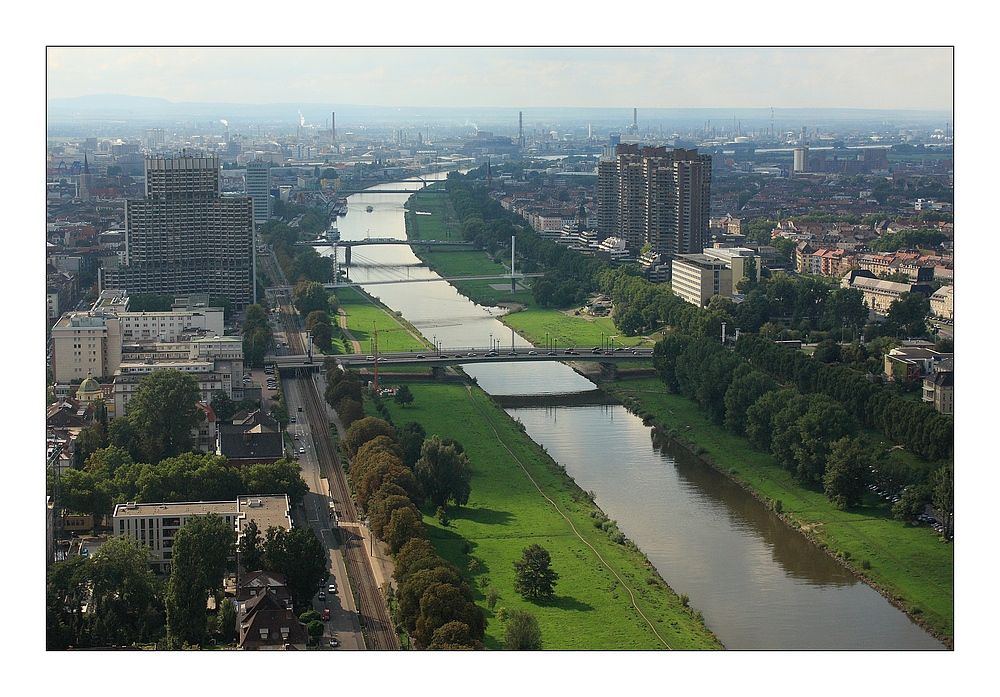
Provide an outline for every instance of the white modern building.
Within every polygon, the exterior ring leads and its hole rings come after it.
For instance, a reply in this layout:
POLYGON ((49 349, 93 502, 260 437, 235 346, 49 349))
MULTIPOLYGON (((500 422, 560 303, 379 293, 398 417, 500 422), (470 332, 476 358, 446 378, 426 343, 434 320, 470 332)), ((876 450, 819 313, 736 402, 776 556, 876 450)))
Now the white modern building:
POLYGON ((674 294, 691 303, 701 307, 705 306, 712 296, 721 295, 728 298, 732 296, 733 288, 733 271, 724 260, 702 254, 685 254, 676 256, 672 261, 671 274, 671 286, 674 294))
POLYGON ((292 524, 288 495, 256 495, 239 497, 236 501, 194 502, 172 503, 145 503, 129 502, 116 505, 113 516, 113 533, 115 537, 130 536, 149 546, 151 553, 150 565, 157 571, 164 572, 169 570, 173 544, 177 532, 192 518, 212 514, 217 515, 234 528, 237 544, 245 525, 252 519, 261 531, 273 526, 291 530, 292 524))

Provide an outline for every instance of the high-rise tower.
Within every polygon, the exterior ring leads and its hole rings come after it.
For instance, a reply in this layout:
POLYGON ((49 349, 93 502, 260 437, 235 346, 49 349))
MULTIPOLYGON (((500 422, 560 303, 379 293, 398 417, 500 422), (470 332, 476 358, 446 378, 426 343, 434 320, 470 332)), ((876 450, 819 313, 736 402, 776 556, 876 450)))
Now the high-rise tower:
POLYGON ((612 235, 625 240, 627 246, 635 252, 648 241, 656 254, 671 258, 679 254, 700 253, 709 243, 711 166, 711 156, 691 150, 621 144, 616 147, 616 160, 599 162, 597 197, 598 232, 601 237, 612 235))
POLYGON ((145 198, 125 201, 125 264, 117 269, 101 269, 99 275, 100 289, 126 290, 131 294, 184 295, 201 293, 228 298, 237 312, 255 301, 255 249, 253 241, 252 200, 246 196, 221 196, 218 156, 204 157, 181 156, 176 158, 150 157, 145 162, 145 198))
POLYGON ((269 162, 262 160, 252 160, 247 163, 246 174, 246 188, 247 194, 253 201, 253 219, 255 224, 264 224, 271 215, 271 204, 269 170, 269 162))

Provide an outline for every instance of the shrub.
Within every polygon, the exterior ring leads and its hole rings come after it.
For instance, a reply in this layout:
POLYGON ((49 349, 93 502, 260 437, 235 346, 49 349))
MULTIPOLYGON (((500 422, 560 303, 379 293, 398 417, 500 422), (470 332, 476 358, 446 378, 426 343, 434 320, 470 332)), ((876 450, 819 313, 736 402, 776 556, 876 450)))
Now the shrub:
POLYGON ((682 606, 687 607, 689 606, 689 597, 686 593, 682 593, 679 597, 680 600, 682 604, 682 606))

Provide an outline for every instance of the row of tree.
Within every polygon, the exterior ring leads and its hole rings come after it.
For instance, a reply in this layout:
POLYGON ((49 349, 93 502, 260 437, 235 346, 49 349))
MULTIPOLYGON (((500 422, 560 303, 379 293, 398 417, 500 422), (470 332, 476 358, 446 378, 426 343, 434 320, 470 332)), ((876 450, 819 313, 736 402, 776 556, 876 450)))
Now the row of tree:
POLYGON ((450 173, 448 178, 449 196, 460 223, 463 237, 494 256, 503 249, 509 259, 510 241, 512 236, 516 238, 515 249, 520 270, 527 272, 544 271, 545 275, 532 284, 533 298, 542 307, 567 307, 582 303, 596 289, 595 280, 597 274, 606 267, 606 263, 593 257, 583 255, 553 241, 544 239, 530 228, 523 219, 507 211, 496 201, 490 197, 487 187, 474 185, 475 171, 465 175, 450 173))
POLYGON ((261 463, 239 468, 233 467, 220 455, 187 453, 152 464, 135 462, 126 449, 110 446, 96 451, 87 460, 83 470, 68 470, 60 475, 61 505, 67 511, 94 515, 95 521, 112 512, 115 504, 130 501, 168 502, 234 500, 240 495, 259 495, 287 494, 293 504, 299 503, 308 489, 302 477, 297 463, 285 459, 272 463, 261 463))
POLYGON ((390 553, 395 556, 395 576, 398 588, 396 618, 418 649, 481 648, 486 619, 474 602, 471 589, 457 568, 440 559, 427 540, 420 507, 429 494, 432 504, 444 507, 449 501, 463 505, 468 500, 471 469, 461 445, 453 440, 443 441, 435 436, 423 440, 423 429, 414 423, 399 431, 387 421, 370 416, 353 422, 339 445, 350 461, 349 475, 359 504, 366 513, 372 533, 385 542, 390 553), (418 438, 422 440, 417 460, 412 462, 413 448, 418 438))
POLYGON ((736 347, 736 353, 756 368, 772 376, 778 381, 794 385, 800 392, 810 394, 825 394, 844 406, 860 423, 881 433, 915 453, 930 460, 950 458, 953 452, 954 426, 952 417, 938 412, 929 406, 896 394, 891 390, 866 378, 863 374, 844 366, 832 366, 826 365, 799 351, 780 346, 759 336, 742 333, 736 347))

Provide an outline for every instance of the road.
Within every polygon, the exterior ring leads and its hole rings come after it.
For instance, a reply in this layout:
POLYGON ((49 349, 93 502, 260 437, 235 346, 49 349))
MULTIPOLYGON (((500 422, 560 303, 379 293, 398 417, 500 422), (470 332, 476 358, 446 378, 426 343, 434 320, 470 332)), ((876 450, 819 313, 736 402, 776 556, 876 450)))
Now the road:
MULTIPOLYGON (((343 649, 399 650, 399 645, 380 586, 370 560, 368 547, 374 550, 374 544, 366 540, 355 509, 330 429, 329 414, 316 385, 305 371, 283 371, 282 386, 290 420, 288 430, 296 449, 303 477, 310 489, 303 502, 304 518, 328 549, 331 572, 330 581, 335 583, 339 592, 334 594, 324 591, 325 598, 314 597, 312 606, 320 612, 325 608, 330 609, 331 619, 326 624, 323 644, 327 649, 330 636, 336 636, 343 649)), ((288 294, 276 294, 281 307, 282 339, 290 354, 304 354, 304 347, 300 321, 290 304, 288 294)))

